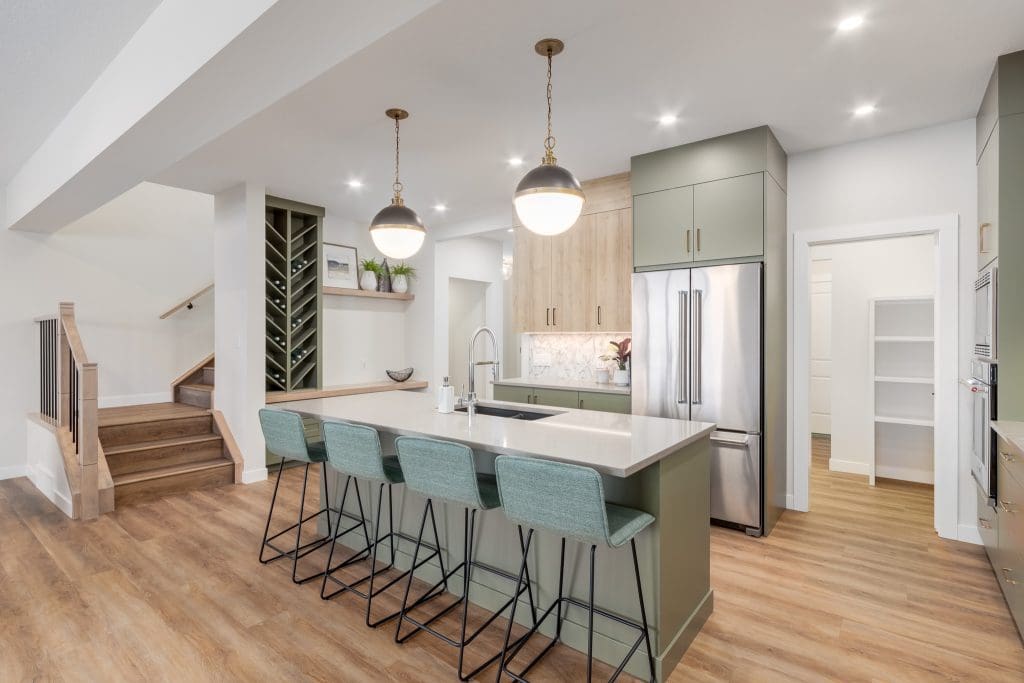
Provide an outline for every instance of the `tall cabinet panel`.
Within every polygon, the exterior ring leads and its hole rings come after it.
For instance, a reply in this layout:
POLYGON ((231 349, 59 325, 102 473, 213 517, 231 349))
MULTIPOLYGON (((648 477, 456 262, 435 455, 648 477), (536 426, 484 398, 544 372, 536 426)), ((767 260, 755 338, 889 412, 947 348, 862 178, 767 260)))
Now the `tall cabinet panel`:
POLYGON ((591 215, 592 223, 589 233, 588 259, 593 265, 591 286, 587 288, 589 294, 586 329, 600 331, 629 331, 631 327, 631 284, 629 278, 632 268, 632 227, 631 212, 628 208, 591 215), (618 277, 608 276, 615 273, 624 274, 618 277))
POLYGON ((322 306, 320 256, 322 241, 323 208, 268 196, 266 200, 266 238, 265 247, 266 269, 266 388, 268 392, 314 388, 320 386, 322 373, 321 356, 320 321, 322 306))
POLYGON ((999 220, 999 125, 997 121, 978 161, 977 169, 978 189, 977 199, 978 203, 978 220, 977 237, 978 253, 977 266, 980 271, 997 258, 998 254, 999 220))

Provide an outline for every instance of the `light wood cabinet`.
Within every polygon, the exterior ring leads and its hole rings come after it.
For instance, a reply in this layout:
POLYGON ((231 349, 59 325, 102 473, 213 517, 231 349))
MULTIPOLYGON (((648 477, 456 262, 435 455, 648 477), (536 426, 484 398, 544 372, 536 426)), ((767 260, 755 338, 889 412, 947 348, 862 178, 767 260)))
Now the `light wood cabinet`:
POLYGON ((515 299, 514 306, 517 330, 521 332, 565 332, 628 331, 631 325, 632 215, 628 176, 622 175, 583 184, 592 212, 583 214, 575 225, 565 233, 552 237, 539 236, 521 227, 516 228, 513 269, 515 299))

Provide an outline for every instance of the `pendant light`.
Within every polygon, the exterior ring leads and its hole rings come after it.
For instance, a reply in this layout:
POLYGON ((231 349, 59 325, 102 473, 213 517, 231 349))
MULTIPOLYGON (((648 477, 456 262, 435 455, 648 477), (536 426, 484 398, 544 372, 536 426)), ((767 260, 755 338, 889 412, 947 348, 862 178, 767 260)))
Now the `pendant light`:
POLYGON ((544 39, 535 44, 535 51, 547 59, 547 136, 544 141, 545 153, 540 165, 528 172, 518 184, 514 199, 514 204, 518 218, 524 227, 537 234, 548 236, 560 234, 573 226, 579 217, 584 203, 584 195, 579 182, 570 171, 558 165, 553 152, 556 141, 552 134, 552 57, 564 51, 563 41, 556 39, 544 39))
POLYGON ((404 204, 401 194, 403 186, 399 179, 399 121, 409 117, 408 112, 402 109, 392 108, 384 113, 395 122, 395 173, 393 187, 394 193, 391 204, 376 214, 371 223, 369 229, 374 244, 384 256, 395 259, 405 259, 417 253, 424 242, 426 230, 418 214, 404 204))

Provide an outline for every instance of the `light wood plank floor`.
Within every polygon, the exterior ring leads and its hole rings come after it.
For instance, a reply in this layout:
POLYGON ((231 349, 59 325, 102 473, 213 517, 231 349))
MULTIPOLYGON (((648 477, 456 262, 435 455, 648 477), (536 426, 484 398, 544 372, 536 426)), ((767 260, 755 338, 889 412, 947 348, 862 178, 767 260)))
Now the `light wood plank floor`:
MULTIPOLYGON (((292 586, 285 564, 259 565, 255 560, 271 484, 199 491, 122 509, 88 525, 68 521, 22 478, 0 483, 0 681, 43 680, 219 680, 431 681, 454 679, 453 650, 432 638, 419 636, 403 646, 394 645, 392 628, 369 631, 362 625, 362 602, 344 596, 324 604, 315 585, 292 586)), ((712 534, 712 577, 716 610, 670 680, 674 681, 1024 681, 1024 652, 982 550, 971 545, 938 540, 931 528, 931 488, 884 481, 871 490, 862 477, 827 472, 827 443, 816 443, 810 514, 786 513, 770 538, 756 539, 715 527, 712 534)), ((534 678, 541 681, 580 680, 583 657, 560 646, 534 678)), ((284 509, 295 510, 298 470, 282 485, 284 509)), ((481 678, 493 681, 493 668, 481 678)))

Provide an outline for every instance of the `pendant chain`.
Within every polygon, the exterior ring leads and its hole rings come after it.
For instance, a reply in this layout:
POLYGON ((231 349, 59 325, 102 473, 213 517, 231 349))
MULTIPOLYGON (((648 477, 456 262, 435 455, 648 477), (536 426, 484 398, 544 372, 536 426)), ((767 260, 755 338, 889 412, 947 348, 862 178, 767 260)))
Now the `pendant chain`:
POLYGON ((400 160, 399 151, 399 144, 400 140, 399 133, 399 119, 395 117, 395 174, 393 188, 396 200, 400 197, 403 186, 399 179, 399 164, 400 160))
POLYGON ((544 164, 554 164, 556 160, 553 154, 553 151, 556 141, 552 133, 552 58, 553 56, 549 48, 547 56, 547 84, 546 88, 547 110, 547 135, 544 142, 545 151, 544 164))

